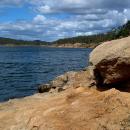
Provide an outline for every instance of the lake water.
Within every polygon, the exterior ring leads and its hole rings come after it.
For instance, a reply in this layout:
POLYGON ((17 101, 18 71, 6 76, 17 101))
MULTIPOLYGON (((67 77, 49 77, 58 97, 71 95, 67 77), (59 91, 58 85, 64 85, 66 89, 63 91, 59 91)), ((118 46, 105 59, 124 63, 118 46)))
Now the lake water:
POLYGON ((48 82, 57 76, 64 73, 64 72, 76 70, 80 70, 88 65, 88 59, 89 53, 93 50, 91 49, 71 49, 65 48, 67 49, 57 48, 53 48, 33 47, 0 47, 0 101, 6 101, 10 99, 23 97, 26 96, 31 95, 37 92, 37 88, 39 84, 46 83, 48 82))

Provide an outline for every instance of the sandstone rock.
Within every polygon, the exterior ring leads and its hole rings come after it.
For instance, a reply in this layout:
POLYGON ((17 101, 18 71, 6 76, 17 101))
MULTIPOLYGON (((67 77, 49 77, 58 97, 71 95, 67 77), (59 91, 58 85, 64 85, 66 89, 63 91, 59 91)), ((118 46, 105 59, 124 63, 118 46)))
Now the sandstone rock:
POLYGON ((94 73, 94 77, 96 78, 97 82, 97 84, 102 85, 117 84, 121 84, 119 83, 125 82, 128 80, 130 80, 130 37, 126 37, 128 38, 118 39, 120 40, 115 40, 103 43, 93 50, 93 51, 90 55, 90 60, 89 60, 92 70, 94 73))
MULTIPOLYGON (((67 83, 69 79, 68 78, 68 73, 64 73, 66 74, 56 77, 52 82, 51 80, 51 84, 50 82, 51 86, 55 87, 54 88, 58 87, 58 88, 62 87, 67 83)), ((73 72, 69 72, 72 73, 73 73, 73 72)), ((75 73, 76 72, 74 72, 74 73, 75 73)))
POLYGON ((117 91, 117 90, 113 89, 104 92, 100 92, 92 89, 88 90, 80 87, 76 89, 68 89, 58 94, 49 94, 47 95, 39 94, 29 97, 22 99, 12 100, 6 103, 0 104, 0 130, 130 130, 130 94, 117 91))
POLYGON ((81 87, 89 87, 96 84, 93 84, 93 81, 90 76, 89 71, 85 69, 84 71, 74 72, 73 71, 69 72, 66 73, 62 75, 57 77, 52 81, 48 84, 44 84, 39 86, 38 89, 39 92, 42 93, 50 91, 49 92, 51 93, 60 92, 72 87, 76 87, 74 88, 81 87))
POLYGON ((39 86, 38 89, 39 93, 49 92, 50 90, 51 94, 53 92, 59 92, 64 90, 64 86, 69 82, 72 81, 74 77, 77 72, 70 71, 72 72, 68 72, 64 74, 57 77, 48 84, 44 84, 39 86))

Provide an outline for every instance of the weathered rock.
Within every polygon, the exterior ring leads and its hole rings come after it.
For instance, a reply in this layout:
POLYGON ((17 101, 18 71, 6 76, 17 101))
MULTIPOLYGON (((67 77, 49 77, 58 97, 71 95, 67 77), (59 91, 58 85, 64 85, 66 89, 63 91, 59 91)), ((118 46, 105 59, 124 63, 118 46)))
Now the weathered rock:
POLYGON ((91 87, 89 86, 94 85, 92 80, 91 78, 88 70, 83 70, 85 71, 73 72, 73 71, 65 73, 66 74, 57 77, 52 81, 48 84, 44 84, 39 86, 38 89, 39 92, 42 93, 50 91, 49 92, 51 93, 64 91, 65 90, 72 87, 91 87))
POLYGON ((53 92, 59 92, 64 90, 64 86, 69 82, 73 80, 74 77, 77 72, 76 72, 70 71, 72 72, 68 72, 64 74, 57 77, 49 83, 47 84, 40 85, 38 88, 38 90, 40 93, 49 92, 50 90, 51 94, 53 92))
POLYGON ((49 92, 51 88, 51 85, 49 84, 43 84, 38 87, 38 92, 41 93, 45 92, 49 92))
POLYGON ((64 88, 62 87, 67 83, 69 79, 68 80, 68 75, 72 73, 73 74, 75 74, 75 72, 71 72, 67 73, 63 74, 65 75, 61 75, 57 77, 52 81, 50 82, 51 86, 53 86, 55 88, 62 88, 60 87, 64 88))
POLYGON ((0 130, 130 130, 130 94, 117 91, 117 90, 113 89, 104 92, 100 92, 92 89, 88 90, 84 88, 80 87, 76 89, 69 89, 62 92, 58 94, 46 94, 48 95, 40 94, 36 95, 22 99, 14 100, 8 101, 10 102, 0 104, 0 130))
POLYGON ((92 69, 94 73, 94 77, 96 78, 97 82, 97 84, 102 85, 117 84, 121 84, 119 83, 125 82, 129 80, 130 80, 130 37, 126 37, 128 38, 118 39, 120 40, 115 40, 103 43, 93 50, 93 51, 90 55, 90 59, 89 61, 92 69))

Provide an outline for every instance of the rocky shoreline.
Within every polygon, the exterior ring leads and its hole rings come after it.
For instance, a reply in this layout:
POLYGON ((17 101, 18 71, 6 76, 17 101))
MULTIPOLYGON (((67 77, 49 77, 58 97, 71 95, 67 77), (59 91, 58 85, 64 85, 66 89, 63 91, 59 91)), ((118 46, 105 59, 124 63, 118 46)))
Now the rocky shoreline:
POLYGON ((130 130, 130 82, 130 37, 106 42, 100 45, 94 49, 89 58, 90 66, 82 71, 76 72, 68 72, 63 75, 56 77, 54 80, 47 84, 40 85, 38 89, 40 93, 36 94, 32 96, 21 99, 15 99, 5 103, 0 103, 0 130, 130 130))
POLYGON ((43 84, 38 87, 39 94, 40 93, 48 92, 51 93, 55 93, 59 92, 64 91, 70 88, 74 88, 85 87, 85 88, 90 87, 93 85, 94 85, 94 83, 92 79, 91 81, 91 77, 89 73, 89 69, 85 69, 87 70, 77 71, 79 72, 73 72, 75 71, 68 72, 62 75, 55 78, 54 80, 47 84, 43 84))

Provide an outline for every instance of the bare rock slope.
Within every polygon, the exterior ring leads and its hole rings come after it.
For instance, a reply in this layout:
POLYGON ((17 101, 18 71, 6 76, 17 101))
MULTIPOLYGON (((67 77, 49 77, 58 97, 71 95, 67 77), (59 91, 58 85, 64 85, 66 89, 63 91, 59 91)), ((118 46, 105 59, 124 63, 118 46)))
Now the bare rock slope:
POLYGON ((93 89, 89 90, 81 87, 76 89, 69 89, 65 91, 55 95, 55 94, 46 95, 38 94, 24 99, 20 99, 7 102, 0 105, 0 130, 130 130, 130 94, 128 93, 119 92, 118 90, 112 89, 104 92, 100 92, 93 89))

